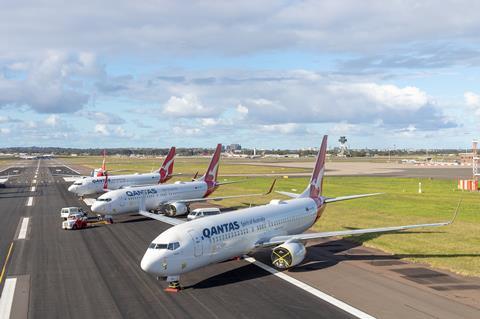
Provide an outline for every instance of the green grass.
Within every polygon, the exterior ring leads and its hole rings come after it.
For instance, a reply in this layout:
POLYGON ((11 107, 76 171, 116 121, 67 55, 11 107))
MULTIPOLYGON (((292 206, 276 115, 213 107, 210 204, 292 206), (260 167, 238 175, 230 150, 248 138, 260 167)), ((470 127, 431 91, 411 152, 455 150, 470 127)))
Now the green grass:
MULTIPOLYGON (((447 221, 451 218, 460 198, 463 198, 458 217, 453 225, 435 228, 425 228, 392 234, 373 234, 358 236, 350 236, 351 240, 397 255, 408 260, 427 264, 465 275, 480 276, 480 213, 478 209, 480 194, 456 191, 456 181, 406 178, 362 177, 327 177, 324 184, 324 195, 331 196, 376 192, 385 192, 386 194, 374 197, 334 203, 329 204, 323 215, 312 229, 316 231, 327 231, 358 228, 370 228, 447 221), (418 181, 422 182, 423 194, 418 194, 418 181)), ((218 194, 229 194, 266 191, 272 179, 258 178, 248 182, 225 186, 218 194)), ((307 182, 307 178, 280 179, 275 189, 287 191, 294 189, 298 192, 302 191, 307 182)), ((220 202, 226 207, 233 206, 240 207, 249 205, 248 200, 232 200, 220 202)), ((253 204, 267 203, 271 198, 282 198, 280 194, 273 194, 266 197, 251 199, 253 204)))
MULTIPOLYGON (((224 175, 233 174, 258 174, 281 173, 279 174, 310 172, 310 169, 262 166, 236 164, 241 160, 236 160, 222 159, 218 174, 224 175)), ((113 171, 120 170, 125 174, 139 172, 137 173, 149 172, 158 169, 163 162, 163 159, 145 158, 147 159, 136 159, 111 157, 107 159, 107 169, 113 171)), ((198 171, 200 175, 205 172, 211 159, 207 158, 175 158, 174 172, 192 176, 198 171)), ((102 157, 91 156, 89 157, 70 157, 62 158, 62 160, 68 163, 86 166, 92 169, 100 167, 102 162, 102 157)))

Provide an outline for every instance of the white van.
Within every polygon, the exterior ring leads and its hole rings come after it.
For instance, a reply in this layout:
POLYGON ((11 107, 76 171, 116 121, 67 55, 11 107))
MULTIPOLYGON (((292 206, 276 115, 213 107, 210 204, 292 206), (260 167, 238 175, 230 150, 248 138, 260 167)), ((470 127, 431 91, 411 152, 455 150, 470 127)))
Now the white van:
POLYGON ((217 215, 221 213, 220 209, 215 207, 210 207, 212 208, 199 208, 192 211, 187 217, 188 220, 192 220, 204 217, 210 216, 217 215))
POLYGON ((82 208, 76 207, 64 207, 63 209, 62 207, 60 214, 61 218, 66 219, 70 216, 74 214, 79 214, 86 217, 87 215, 87 214, 82 208))

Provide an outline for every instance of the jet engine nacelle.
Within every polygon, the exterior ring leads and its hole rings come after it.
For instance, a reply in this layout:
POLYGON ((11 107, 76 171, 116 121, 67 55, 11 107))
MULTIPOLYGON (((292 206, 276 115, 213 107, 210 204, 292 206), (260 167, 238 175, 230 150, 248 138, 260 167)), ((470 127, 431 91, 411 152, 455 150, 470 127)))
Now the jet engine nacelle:
POLYGON ((189 210, 187 205, 183 203, 179 203, 175 202, 175 203, 170 204, 166 207, 165 212, 166 215, 171 216, 178 216, 187 214, 189 210))
POLYGON ((306 248, 302 243, 298 242, 288 242, 274 248, 271 255, 272 264, 276 267, 280 269, 286 269, 297 265, 303 261, 306 255, 306 248))

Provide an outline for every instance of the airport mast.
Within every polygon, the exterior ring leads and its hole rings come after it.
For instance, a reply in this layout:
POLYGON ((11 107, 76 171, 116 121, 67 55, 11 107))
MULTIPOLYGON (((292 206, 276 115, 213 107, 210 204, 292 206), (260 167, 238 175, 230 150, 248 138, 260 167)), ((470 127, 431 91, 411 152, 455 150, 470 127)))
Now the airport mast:
POLYGON ((338 153, 337 156, 342 157, 350 156, 350 152, 347 145, 347 139, 345 136, 341 136, 338 141, 340 142, 340 148, 338 153))

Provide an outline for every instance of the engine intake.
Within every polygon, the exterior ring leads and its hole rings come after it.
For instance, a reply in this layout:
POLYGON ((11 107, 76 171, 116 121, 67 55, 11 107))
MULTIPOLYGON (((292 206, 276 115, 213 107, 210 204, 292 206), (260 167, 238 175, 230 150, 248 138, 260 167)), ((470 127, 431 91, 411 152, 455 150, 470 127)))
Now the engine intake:
POLYGON ((280 269, 286 269, 297 265, 301 263, 304 259, 306 255, 306 250, 305 246, 301 243, 297 242, 288 242, 290 243, 285 243, 281 245, 274 248, 271 255, 272 264, 276 267, 280 269))
POLYGON ((179 216, 187 214, 189 210, 189 208, 186 204, 182 203, 172 203, 167 206, 165 210, 165 214, 169 216, 179 216))

